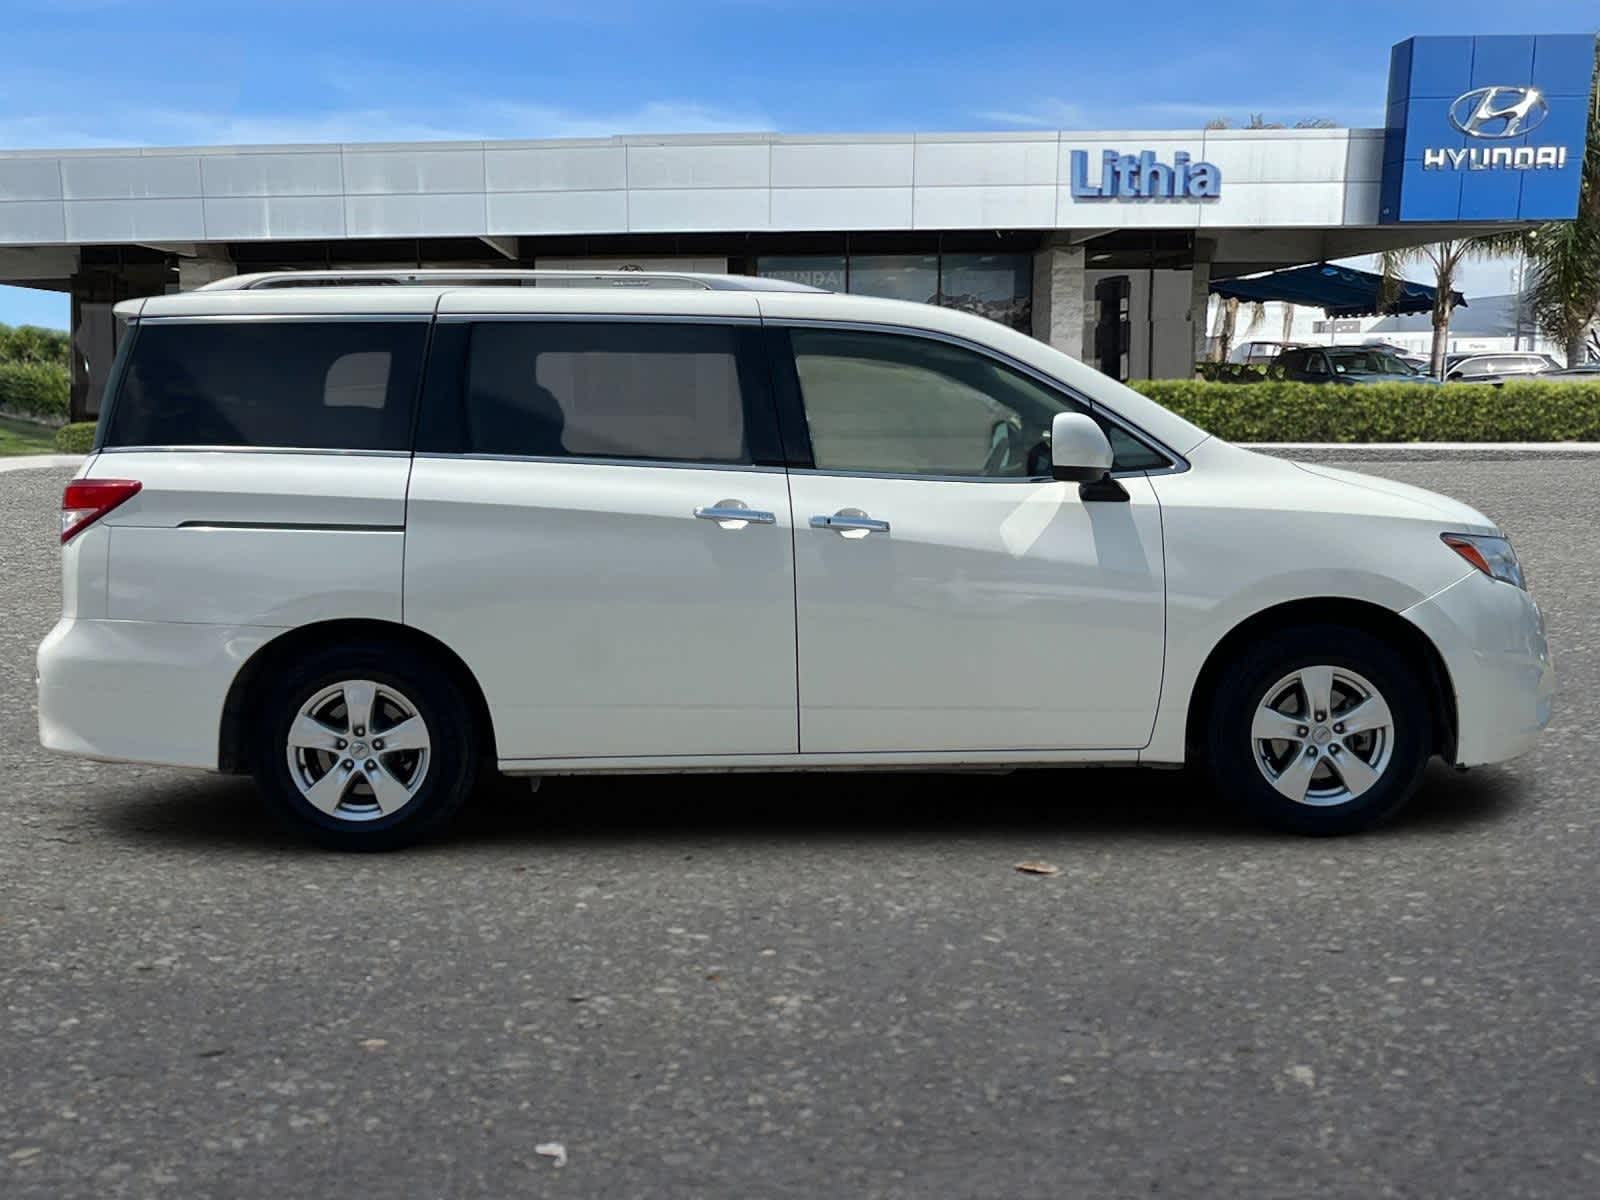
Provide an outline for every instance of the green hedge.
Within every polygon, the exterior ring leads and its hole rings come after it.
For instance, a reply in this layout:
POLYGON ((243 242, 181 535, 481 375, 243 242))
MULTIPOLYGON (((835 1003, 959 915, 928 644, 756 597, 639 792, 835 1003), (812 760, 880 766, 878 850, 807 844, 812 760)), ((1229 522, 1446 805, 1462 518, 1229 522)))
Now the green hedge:
POLYGON ((0 412, 53 421, 66 421, 70 387, 68 371, 59 366, 34 363, 0 362, 0 412))
POLYGON ((91 422, 78 422, 64 425, 55 432, 55 446, 58 452, 71 454, 86 454, 91 450, 97 423, 91 422))
POLYGON ((1479 384, 1428 385, 1420 384, 1321 385, 1271 379, 1245 387, 1226 383, 1189 380, 1148 380, 1129 385, 1151 399, 1223 439, 1239 442, 1413 442, 1417 441, 1518 442, 1600 441, 1600 382, 1509 382, 1502 386, 1479 384))

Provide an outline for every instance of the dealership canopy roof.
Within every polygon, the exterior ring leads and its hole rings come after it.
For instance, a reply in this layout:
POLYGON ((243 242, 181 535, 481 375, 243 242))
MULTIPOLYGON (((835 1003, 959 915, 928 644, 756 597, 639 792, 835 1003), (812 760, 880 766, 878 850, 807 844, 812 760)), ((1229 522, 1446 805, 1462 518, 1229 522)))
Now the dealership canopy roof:
MULTIPOLYGON (((1321 307, 1328 317, 1351 317, 1398 313, 1432 312, 1437 288, 1410 281, 1400 281, 1394 299, 1387 305, 1380 304, 1382 277, 1377 274, 1339 266, 1316 264, 1275 271, 1253 277, 1222 280, 1212 283, 1210 290, 1216 294, 1249 302, 1279 301, 1309 307, 1321 307)), ((1460 292, 1452 292, 1453 304, 1462 308, 1467 302, 1460 292)))

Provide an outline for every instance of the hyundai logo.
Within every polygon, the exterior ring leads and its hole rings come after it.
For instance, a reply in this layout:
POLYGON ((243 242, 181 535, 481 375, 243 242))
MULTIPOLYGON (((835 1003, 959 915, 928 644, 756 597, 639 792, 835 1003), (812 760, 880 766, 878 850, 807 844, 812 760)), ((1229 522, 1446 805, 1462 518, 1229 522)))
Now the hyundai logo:
POLYGON ((1510 86, 1491 86, 1472 90, 1458 97, 1449 108, 1449 119, 1456 128, 1468 136, 1489 139, 1511 138, 1530 132, 1542 124, 1548 116, 1548 105, 1540 91, 1532 87, 1510 86))

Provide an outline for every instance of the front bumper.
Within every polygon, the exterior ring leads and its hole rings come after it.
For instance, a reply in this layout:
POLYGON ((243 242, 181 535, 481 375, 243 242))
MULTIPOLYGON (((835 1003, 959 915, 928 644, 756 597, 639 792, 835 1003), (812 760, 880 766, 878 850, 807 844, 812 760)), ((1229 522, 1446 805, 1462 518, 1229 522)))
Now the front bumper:
POLYGON ((39 734, 46 749, 98 759, 215 769, 218 763, 221 716, 228 691, 240 667, 262 645, 282 631, 271 628, 73 618, 63 618, 45 638, 37 654, 39 734))
POLYGON ((1400 613, 1429 637, 1444 661, 1455 698, 1457 717, 1455 765, 1468 766, 1504 762, 1529 750, 1550 720, 1555 681, 1542 614, 1528 592, 1474 571, 1461 580, 1400 613))

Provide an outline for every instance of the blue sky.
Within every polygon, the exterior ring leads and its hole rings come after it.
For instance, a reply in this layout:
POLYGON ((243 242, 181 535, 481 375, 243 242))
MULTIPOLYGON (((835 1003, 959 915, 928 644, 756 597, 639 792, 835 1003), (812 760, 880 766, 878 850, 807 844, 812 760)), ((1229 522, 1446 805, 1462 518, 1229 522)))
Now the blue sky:
MULTIPOLYGON (((727 130, 829 131, 1039 128, 1195 128, 1214 115, 1242 121, 1255 111, 1282 122, 1318 117, 1357 126, 1381 124, 1389 46, 1413 33, 1594 32, 1600 25, 1596 0, 1385 2, 1210 4, 1149 0, 1138 4, 873 0, 719 0, 649 3, 627 0, 277 1, 4 0, 6 43, 0 82, 0 148, 570 136, 727 130)), ((56 296, 0 287, 0 321, 66 325, 66 302, 56 296)))

